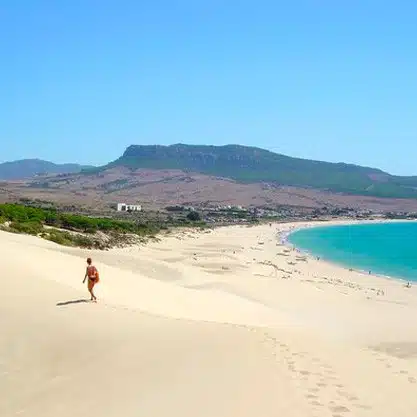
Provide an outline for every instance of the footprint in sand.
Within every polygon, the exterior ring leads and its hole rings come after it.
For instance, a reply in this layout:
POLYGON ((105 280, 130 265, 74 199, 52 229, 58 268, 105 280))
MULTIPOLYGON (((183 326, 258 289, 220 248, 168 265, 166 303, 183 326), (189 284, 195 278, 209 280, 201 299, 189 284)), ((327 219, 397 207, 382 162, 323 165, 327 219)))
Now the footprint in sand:
POLYGON ((340 405, 330 405, 329 407, 330 411, 334 412, 335 413, 346 413, 351 411, 350 409, 344 406, 340 405))
POLYGON ((337 394, 342 397, 350 401, 357 401, 358 399, 359 398, 355 396, 350 394, 343 391, 337 391, 337 394))
POLYGON ((372 408, 371 406, 360 404, 357 404, 353 405, 357 408, 358 408, 366 410, 371 410, 372 408))
POLYGON ((342 402, 348 401, 354 408, 370 409, 370 407, 359 403, 359 398, 346 390, 344 385, 340 381, 334 369, 329 365, 316 356, 309 357, 308 352, 292 351, 288 345, 265 333, 265 342, 269 342, 272 346, 273 350, 277 349, 279 354, 273 356, 283 360, 292 376, 298 383, 299 388, 304 392, 304 396, 312 408, 311 411, 311 416, 316 415, 313 413, 321 413, 317 407, 326 407, 323 403, 324 398, 332 398, 336 400, 328 403, 327 407, 332 417, 346 417, 346 414, 351 412, 350 408, 342 402), (302 369, 295 369, 300 367, 302 369))

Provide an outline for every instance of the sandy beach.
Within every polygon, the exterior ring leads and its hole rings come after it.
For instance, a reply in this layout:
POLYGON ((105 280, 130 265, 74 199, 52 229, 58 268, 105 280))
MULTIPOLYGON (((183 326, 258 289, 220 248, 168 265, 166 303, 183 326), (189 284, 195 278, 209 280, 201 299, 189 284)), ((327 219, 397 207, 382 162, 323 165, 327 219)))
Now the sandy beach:
POLYGON ((174 232, 146 245, 100 252, 63 247, 34 237, 0 232, 0 416, 61 417, 89 416, 94 417, 132 416, 171 417, 285 417, 413 417, 417 416, 417 284, 407 289, 402 281, 378 277, 342 268, 304 255, 281 243, 278 238, 302 223, 254 226, 238 226, 195 232, 174 232), (87 255, 92 257, 101 274, 101 281, 97 288, 98 303, 89 303, 86 287, 82 283, 87 255))

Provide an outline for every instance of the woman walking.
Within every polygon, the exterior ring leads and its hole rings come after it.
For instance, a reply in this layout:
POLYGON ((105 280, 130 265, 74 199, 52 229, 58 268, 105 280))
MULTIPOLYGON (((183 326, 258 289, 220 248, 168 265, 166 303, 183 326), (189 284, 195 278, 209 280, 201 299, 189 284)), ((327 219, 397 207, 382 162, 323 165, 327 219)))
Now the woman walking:
POLYGON ((95 285, 99 282, 99 274, 97 268, 93 265, 92 264, 92 260, 93 259, 89 258, 87 260, 87 264, 85 276, 83 282, 83 284, 88 277, 88 290, 90 293, 91 297, 91 301, 97 302, 97 298, 94 294, 93 289, 95 285))

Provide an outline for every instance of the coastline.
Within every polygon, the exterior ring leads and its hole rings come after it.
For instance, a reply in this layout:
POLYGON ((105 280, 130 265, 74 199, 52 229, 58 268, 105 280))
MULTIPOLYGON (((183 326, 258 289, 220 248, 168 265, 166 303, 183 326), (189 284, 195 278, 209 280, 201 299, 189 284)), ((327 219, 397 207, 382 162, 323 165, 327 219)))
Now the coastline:
POLYGON ((35 417, 43 417, 80 415, 89 407, 92 417, 135 416, 138 409, 155 417, 193 417, 197 415, 246 417, 288 415, 296 417, 346 415, 391 417, 395 415, 414 417, 417 413, 417 329, 413 320, 417 313, 417 287, 405 288, 395 280, 360 274, 299 253, 279 241, 279 235, 304 225, 297 223, 277 223, 272 225, 232 226, 198 232, 171 233, 149 244, 101 251, 63 247, 35 237, 0 232, 1 267, 0 282, 0 305, 5 318, 0 343, 0 414, 6 416, 22 413, 35 417), (88 294, 82 282, 86 256, 91 256, 100 273, 100 282, 97 287, 98 304, 86 302, 88 294), (83 386, 100 386, 100 395, 86 396, 83 386))
MULTIPOLYGON (((292 234, 302 230, 313 228, 341 226, 374 224, 397 223, 405 223, 416 222, 416 220, 379 220, 375 221, 365 220, 354 221, 344 220, 339 221, 329 221, 328 224, 322 224, 325 222, 307 222, 301 226, 289 231, 284 231, 278 234, 278 238, 281 243, 312 259, 317 259, 318 256, 306 249, 301 248, 291 242, 289 239, 292 234)), ((378 273, 371 270, 370 274, 367 270, 356 267, 347 263, 333 261, 320 254, 320 261, 338 268, 342 268, 351 272, 353 271, 368 276, 370 275, 379 278, 389 280, 395 280, 412 285, 413 282, 417 284, 417 282, 400 276, 378 273)))

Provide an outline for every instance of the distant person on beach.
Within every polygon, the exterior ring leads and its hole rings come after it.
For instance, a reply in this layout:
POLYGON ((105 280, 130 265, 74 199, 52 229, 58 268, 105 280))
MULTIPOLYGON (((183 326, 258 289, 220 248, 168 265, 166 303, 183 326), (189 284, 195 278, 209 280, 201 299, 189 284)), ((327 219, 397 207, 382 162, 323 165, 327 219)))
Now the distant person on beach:
POLYGON ((91 301, 97 301, 97 297, 94 294, 93 289, 95 285, 99 282, 99 274, 97 268, 93 265, 92 264, 92 260, 93 259, 89 258, 87 260, 87 264, 85 276, 83 282, 83 284, 88 277, 88 290, 90 293, 91 297, 91 301))

